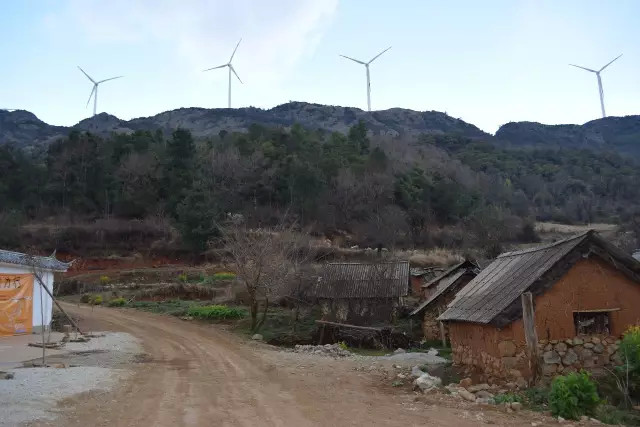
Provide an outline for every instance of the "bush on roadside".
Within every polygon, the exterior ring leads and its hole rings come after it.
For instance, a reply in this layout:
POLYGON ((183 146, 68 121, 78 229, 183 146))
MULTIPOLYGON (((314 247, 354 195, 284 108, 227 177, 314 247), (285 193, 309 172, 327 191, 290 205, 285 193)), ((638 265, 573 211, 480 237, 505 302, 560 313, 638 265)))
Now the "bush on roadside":
POLYGON ((110 280, 109 276, 103 275, 99 277, 99 280, 101 285, 104 286, 108 284, 110 280))
POLYGON ((566 419, 578 419, 583 415, 588 415, 593 416, 600 402, 595 382, 591 380, 589 373, 582 371, 578 373, 571 373, 565 376, 558 376, 553 380, 549 397, 550 408, 553 415, 562 417, 566 419))
POLYGON ((206 306, 195 306, 188 308, 187 315, 195 318, 211 320, 222 320, 239 319, 246 316, 245 310, 233 307, 229 307, 222 305, 210 305, 206 306))
POLYGON ((100 305, 103 303, 103 299, 102 295, 98 295, 93 295, 90 300, 90 303, 93 305, 100 305))
POLYGON ((108 306, 111 307, 121 307, 125 306, 127 301, 126 300, 125 298, 120 297, 118 298, 111 299, 108 303, 108 306))
POLYGON ((82 294, 80 298, 80 302, 83 303, 87 304, 90 303, 91 299, 91 295, 87 294, 82 294))
POLYGON ((627 370, 628 368, 629 376, 628 390, 630 396, 637 399, 640 398, 640 326, 633 326, 626 331, 620 344, 619 353, 623 361, 624 365, 618 368, 618 372, 625 378, 627 370))

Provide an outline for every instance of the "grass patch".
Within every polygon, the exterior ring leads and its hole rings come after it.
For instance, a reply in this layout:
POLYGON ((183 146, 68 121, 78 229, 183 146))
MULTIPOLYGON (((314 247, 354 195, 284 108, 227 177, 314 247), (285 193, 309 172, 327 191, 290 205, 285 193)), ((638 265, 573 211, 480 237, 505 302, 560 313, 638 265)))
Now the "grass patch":
POLYGON ((150 312, 178 316, 182 316, 186 315, 188 310, 194 305, 194 301, 176 300, 158 301, 134 301, 128 304, 127 307, 150 312))
MULTIPOLYGON (((314 320, 320 318, 319 309, 315 309, 309 314, 302 316, 295 322, 293 310, 279 307, 273 307, 268 309, 266 321, 258 333, 261 334, 266 342, 275 345, 292 346, 296 344, 312 344, 314 334, 317 328, 314 320)), ((236 332, 248 335, 254 334, 250 329, 251 319, 247 317, 237 322, 235 328, 236 332)))
POLYGON ((625 410, 609 405, 601 405, 596 409, 595 418, 606 424, 617 425, 636 426, 640 426, 640 415, 637 411, 625 410))
POLYGON ((126 305, 127 303, 126 299, 121 297, 117 298, 115 298, 110 300, 107 305, 110 307, 122 307, 126 305))
POLYGON ((519 402, 521 403, 523 400, 522 396, 519 395, 514 393, 508 392, 509 393, 498 394, 494 396, 494 400, 496 404, 519 402))
POLYGON ((217 320, 223 320, 240 319, 246 316, 247 312, 243 309, 235 307, 229 307, 222 305, 208 305, 204 306, 192 306, 187 311, 187 315, 198 319, 217 320))

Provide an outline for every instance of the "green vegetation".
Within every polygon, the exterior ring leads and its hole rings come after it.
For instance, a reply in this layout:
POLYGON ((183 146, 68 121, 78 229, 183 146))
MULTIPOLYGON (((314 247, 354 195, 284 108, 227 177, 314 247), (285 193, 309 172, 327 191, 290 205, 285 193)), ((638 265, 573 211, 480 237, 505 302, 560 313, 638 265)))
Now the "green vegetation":
POLYGON ((187 311, 187 315, 198 319, 217 320, 224 320, 239 319, 246 316, 247 312, 243 309, 221 305, 207 305, 205 306, 196 306, 190 307, 187 311))
POLYGON ((621 409, 614 406, 602 404, 595 410, 595 418, 604 423, 613 425, 636 426, 640 425, 640 412, 621 409))
POLYGON ((107 305, 110 307, 122 307, 126 305, 127 304, 127 300, 125 298, 119 297, 110 300, 107 305))
POLYGON ((97 294, 92 296, 91 296, 89 300, 89 303, 93 305, 100 305, 103 303, 103 299, 102 295, 97 294))
POLYGON ((592 381, 589 373, 583 371, 579 373, 571 373, 565 376, 558 376, 553 380, 549 397, 549 403, 553 416, 560 416, 566 419, 579 419, 580 416, 585 415, 593 416, 600 402, 595 382, 592 381))
POLYGON ((103 286, 109 283, 110 279, 108 276, 104 275, 101 275, 99 279, 101 285, 103 286))
POLYGON ((495 395, 494 398, 495 403, 498 404, 517 402, 523 402, 524 399, 519 395, 514 393, 508 392, 509 393, 499 394, 495 395))
POLYGON ((640 399, 640 326, 635 326, 628 329, 624 335, 620 345, 619 354, 622 356, 624 365, 617 368, 618 373, 618 377, 622 378, 626 380, 627 372, 628 371, 629 380, 627 385, 629 397, 640 399))
POLYGON ((128 304, 127 307, 133 308, 145 311, 176 316, 186 316, 188 309, 194 305, 194 301, 189 301, 174 299, 173 300, 159 301, 134 301, 128 304))

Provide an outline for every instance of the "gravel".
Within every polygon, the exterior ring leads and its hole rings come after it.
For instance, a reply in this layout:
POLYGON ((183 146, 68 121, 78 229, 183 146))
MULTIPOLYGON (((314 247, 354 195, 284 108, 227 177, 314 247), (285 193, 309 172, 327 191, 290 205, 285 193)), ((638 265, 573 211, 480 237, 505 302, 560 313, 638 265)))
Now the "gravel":
POLYGON ((405 353, 402 353, 379 357, 379 359, 387 360, 402 364, 408 364, 412 365, 419 364, 425 364, 429 365, 434 364, 441 364, 448 363, 448 360, 436 355, 428 353, 416 352, 409 352, 405 353))
POLYGON ((23 368, 10 370, 14 375, 13 379, 0 381, 0 402, 1 407, 0 426, 11 426, 39 419, 52 420, 56 418, 56 402, 79 393, 98 390, 107 391, 132 372, 124 367, 142 350, 138 340, 129 334, 110 332, 101 337, 96 337, 85 343, 67 343, 64 349, 70 353, 48 357, 46 362, 51 366, 62 364, 73 367, 62 368, 50 367, 23 368))

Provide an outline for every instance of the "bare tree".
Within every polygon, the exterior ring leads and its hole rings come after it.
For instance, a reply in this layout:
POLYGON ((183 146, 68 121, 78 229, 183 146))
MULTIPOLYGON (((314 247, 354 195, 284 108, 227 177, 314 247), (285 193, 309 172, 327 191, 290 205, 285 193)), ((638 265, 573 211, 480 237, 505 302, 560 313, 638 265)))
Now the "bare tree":
POLYGON ((310 251, 309 240, 307 236, 294 231, 294 226, 282 224, 270 229, 249 229, 244 221, 231 221, 223 231, 225 246, 232 259, 238 278, 244 282, 250 299, 251 327, 252 331, 257 331, 264 325, 270 301, 297 292, 301 269, 301 265, 307 262, 310 251))

